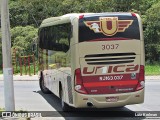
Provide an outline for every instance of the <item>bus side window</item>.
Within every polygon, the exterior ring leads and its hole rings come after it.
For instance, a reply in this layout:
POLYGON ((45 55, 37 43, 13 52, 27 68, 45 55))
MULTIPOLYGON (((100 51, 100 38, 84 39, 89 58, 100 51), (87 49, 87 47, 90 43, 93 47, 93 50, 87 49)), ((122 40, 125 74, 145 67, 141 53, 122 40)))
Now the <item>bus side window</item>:
POLYGON ((66 23, 66 24, 55 25, 50 27, 47 27, 47 34, 46 39, 47 37, 46 43, 47 41, 47 45, 46 47, 49 51, 48 57, 49 63, 48 63, 50 68, 53 69, 57 69, 61 67, 66 67, 70 65, 70 60, 67 60, 71 57, 65 58, 68 56, 69 56, 67 52, 70 48, 70 39, 72 36, 72 30, 71 25, 70 23, 66 23))

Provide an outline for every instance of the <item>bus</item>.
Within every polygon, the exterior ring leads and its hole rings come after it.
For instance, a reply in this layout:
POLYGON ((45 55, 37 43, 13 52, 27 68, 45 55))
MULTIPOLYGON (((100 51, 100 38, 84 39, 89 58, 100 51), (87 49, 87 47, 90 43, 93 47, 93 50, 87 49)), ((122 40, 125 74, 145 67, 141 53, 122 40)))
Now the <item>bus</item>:
POLYGON ((137 13, 114 12, 110 12, 108 13, 72 13, 57 17, 53 17, 43 20, 39 28, 38 36, 39 66, 39 84, 42 92, 47 94, 49 93, 53 93, 61 99, 62 110, 67 111, 73 108, 98 108, 121 107, 133 104, 139 104, 144 102, 144 90, 145 86, 144 63, 145 63, 144 42, 141 18, 137 13))

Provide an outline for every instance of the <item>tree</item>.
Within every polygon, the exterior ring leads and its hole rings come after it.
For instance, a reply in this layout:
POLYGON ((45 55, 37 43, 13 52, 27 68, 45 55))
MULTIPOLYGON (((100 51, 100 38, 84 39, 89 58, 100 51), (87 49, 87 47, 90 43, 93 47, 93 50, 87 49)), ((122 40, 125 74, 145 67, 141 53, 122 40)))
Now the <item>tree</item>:
POLYGON ((11 0, 9 4, 10 18, 11 27, 20 26, 26 26, 28 23, 28 21, 29 17, 28 19, 29 15, 27 11, 26 11, 24 7, 20 2, 19 0, 11 0))
POLYGON ((144 23, 146 24, 146 28, 144 32, 145 43, 146 55, 146 60, 147 60, 152 63, 155 61, 156 61, 160 60, 160 23, 159 25, 160 17, 160 10, 159 12, 160 6, 160 1, 156 3, 151 6, 151 8, 149 8, 146 12, 146 17, 144 19, 144 23))
POLYGON ((35 38, 37 38, 37 28, 35 28, 31 26, 21 27, 23 26, 18 26, 13 28, 12 27, 11 32, 12 48, 16 48, 24 55, 30 55, 32 52, 32 45, 35 38))

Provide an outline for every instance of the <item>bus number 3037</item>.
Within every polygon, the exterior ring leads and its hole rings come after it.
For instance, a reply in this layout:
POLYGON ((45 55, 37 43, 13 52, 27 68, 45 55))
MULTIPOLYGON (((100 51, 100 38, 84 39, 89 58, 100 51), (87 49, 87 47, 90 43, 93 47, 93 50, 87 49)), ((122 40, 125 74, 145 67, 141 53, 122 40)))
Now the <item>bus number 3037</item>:
POLYGON ((107 50, 118 49, 119 45, 120 44, 108 44, 106 45, 102 45, 102 50, 107 50))

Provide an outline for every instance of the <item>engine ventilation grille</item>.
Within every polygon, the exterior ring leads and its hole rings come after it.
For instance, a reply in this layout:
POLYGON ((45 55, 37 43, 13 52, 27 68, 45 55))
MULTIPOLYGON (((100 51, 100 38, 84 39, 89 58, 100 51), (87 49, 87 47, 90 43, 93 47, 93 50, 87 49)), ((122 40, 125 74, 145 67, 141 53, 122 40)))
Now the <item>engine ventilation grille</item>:
POLYGON ((134 62, 134 60, 136 56, 136 54, 134 53, 109 53, 107 54, 94 54, 86 55, 85 58, 85 62, 86 60, 87 64, 92 65, 102 65, 106 64, 104 65, 109 64, 118 64, 129 63, 134 62))

